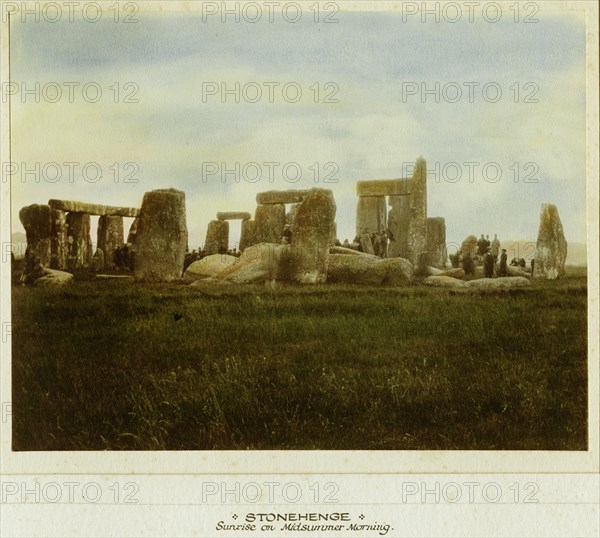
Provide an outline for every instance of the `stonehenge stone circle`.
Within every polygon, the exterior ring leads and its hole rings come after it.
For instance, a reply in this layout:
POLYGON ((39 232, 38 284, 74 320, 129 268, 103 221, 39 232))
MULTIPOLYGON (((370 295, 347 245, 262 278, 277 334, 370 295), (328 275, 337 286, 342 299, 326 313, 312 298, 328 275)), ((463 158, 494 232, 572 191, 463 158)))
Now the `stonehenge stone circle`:
POLYGON ((256 196, 256 201, 258 205, 281 204, 292 204, 302 202, 311 190, 287 190, 285 191, 269 191, 258 193, 256 196))
POLYGON ((33 204, 22 208, 19 213, 19 218, 26 232, 27 244, 27 249, 30 255, 37 257, 43 266, 49 265, 51 260, 51 231, 52 227, 51 214, 51 209, 49 205, 45 205, 33 204))
POLYGON ((53 209, 61 210, 66 212, 85 213, 92 215, 110 215, 126 217, 138 217, 140 210, 136 208, 110 206, 98 204, 93 204, 75 201, 71 201, 51 199, 47 204, 53 209))
POLYGON ((139 215, 139 222, 135 240, 136 257, 134 267, 134 277, 140 281, 171 281, 181 278, 188 237, 186 221, 185 193, 175 189, 160 189, 145 193, 139 215))
POLYGON ((564 276, 565 268, 565 262, 567 254, 567 245, 557 207, 551 204, 542 204, 540 218, 540 223, 536 247, 534 270, 533 277, 537 279, 544 279, 553 280, 564 276))
POLYGON ((221 221, 230 220, 245 220, 251 218, 251 214, 247 212, 217 212, 217 220, 221 221))

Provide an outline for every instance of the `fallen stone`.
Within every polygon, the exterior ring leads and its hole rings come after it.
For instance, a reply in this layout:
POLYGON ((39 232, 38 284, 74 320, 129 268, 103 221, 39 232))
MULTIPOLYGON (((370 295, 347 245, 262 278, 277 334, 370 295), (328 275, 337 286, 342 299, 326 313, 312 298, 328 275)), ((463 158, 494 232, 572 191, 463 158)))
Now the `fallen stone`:
POLYGON ((185 270, 183 277, 184 281, 190 283, 199 280, 209 278, 215 276, 238 261, 237 257, 226 255, 217 254, 208 256, 194 262, 185 270))
POLYGON ((553 280, 564 276, 565 270, 565 262, 567 254, 567 244, 557 207, 551 204, 542 204, 540 219, 540 223, 536 247, 534 270, 533 277, 537 279, 544 279, 553 280))
POLYGON ((53 209, 69 212, 85 213, 91 215, 110 215, 126 217, 137 217, 141 209, 128 207, 121 207, 87 203, 83 202, 52 199, 47 204, 53 209))
POLYGON ((373 254, 369 254, 355 250, 350 248, 342 247, 338 247, 334 246, 329 249, 330 254, 340 254, 360 256, 368 256, 372 258, 373 254))
MULTIPOLYGON (((511 277, 515 277, 518 276, 528 278, 531 276, 530 271, 526 271, 526 270, 518 266, 514 266, 508 265, 507 268, 507 275, 511 277)), ((499 264, 496 268, 497 271, 499 271, 499 264)))
POLYGON ((306 196, 311 191, 307 190, 288 190, 286 191, 269 191, 258 193, 257 192, 256 199, 257 204, 290 204, 302 202, 306 196))
POLYGON ((498 278, 486 278, 473 280, 463 283, 472 289, 510 289, 530 286, 530 280, 524 277, 500 277, 498 278))
POLYGON ((443 270, 437 268, 432 266, 423 266, 419 268, 418 269, 417 273, 423 276, 440 276, 443 274, 443 270))
POLYGON ((401 258, 385 259, 367 255, 355 256, 344 254, 330 254, 328 262, 327 283, 338 283, 368 285, 388 285, 392 286, 405 284, 411 281, 413 277, 413 268, 409 261, 401 258))
POLYGON ((171 281, 181 278, 188 238, 186 220, 185 197, 184 192, 174 189, 160 189, 145 193, 140 211, 138 228, 135 239, 136 256, 134 267, 134 275, 137 281, 171 281))
POLYGON ((217 220, 221 221, 230 220, 242 220, 251 219, 251 214, 247 212, 217 212, 217 220))
POLYGON ((465 271, 461 268, 451 268, 453 269, 448 269, 440 273, 440 276, 445 276, 462 280, 465 276, 465 271))
POLYGON ((423 282, 425 285, 438 287, 451 288, 467 288, 467 283, 461 280, 448 276, 428 276, 423 282))
POLYGON ((66 285, 72 283, 73 279, 73 275, 70 273, 58 270, 52 269, 45 269, 45 273, 43 277, 36 279, 34 285, 38 287, 49 287, 66 285))

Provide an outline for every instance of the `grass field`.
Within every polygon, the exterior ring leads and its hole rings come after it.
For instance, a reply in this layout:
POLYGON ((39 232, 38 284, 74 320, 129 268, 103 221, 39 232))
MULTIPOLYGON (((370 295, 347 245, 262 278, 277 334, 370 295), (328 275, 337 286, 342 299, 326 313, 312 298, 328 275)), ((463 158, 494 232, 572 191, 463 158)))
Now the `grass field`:
POLYGON ((418 285, 390 289, 341 286, 281 287, 274 293, 252 286, 211 293, 177 284, 154 285, 82 281, 62 290, 14 286, 12 297, 13 448, 17 450, 156 449, 508 449, 585 450, 587 446, 587 290, 584 270, 558 282, 536 282, 530 289, 465 295, 418 285))

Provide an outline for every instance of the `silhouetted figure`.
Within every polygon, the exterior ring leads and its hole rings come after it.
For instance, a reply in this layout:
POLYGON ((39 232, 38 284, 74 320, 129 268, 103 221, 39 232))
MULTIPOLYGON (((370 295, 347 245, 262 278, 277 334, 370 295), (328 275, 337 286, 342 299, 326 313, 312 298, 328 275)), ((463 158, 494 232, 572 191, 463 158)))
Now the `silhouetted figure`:
POLYGON ((283 231, 282 236, 282 244, 291 244, 292 238, 292 232, 291 228, 289 224, 286 224, 283 231))
POLYGON ((481 236, 477 241, 477 253, 479 256, 483 256, 485 254, 487 246, 486 241, 483 234, 481 234, 481 236))
POLYGON ((342 246, 345 248, 352 248, 352 247, 347 238, 346 238, 343 243, 342 246))
POLYGON ((522 268, 526 268, 526 262, 524 258, 520 258, 518 262, 518 266, 522 268))
POLYGON ((507 256, 506 249, 502 249, 500 259, 499 276, 502 277, 506 277, 507 275, 507 256))
POLYGON ((513 258, 510 263, 511 266, 515 266, 515 267, 519 265, 517 258, 513 258))
POLYGON ((474 272, 474 265, 473 260, 468 252, 462 259, 463 269, 466 275, 472 275, 474 272))
POLYGON ((491 243, 489 239, 489 235, 486 235, 485 242, 485 248, 487 253, 487 249, 491 248, 491 243))
POLYGON ((489 247, 484 256, 484 278, 492 278, 494 271, 494 259, 491 253, 491 249, 489 247))
POLYGON ((371 240, 373 248, 374 253, 377 257, 381 255, 381 241, 380 236, 377 232, 373 232, 371 235, 371 240))
POLYGON ((381 258, 387 258, 388 246, 388 234, 389 233, 384 230, 383 229, 380 233, 381 249, 381 258))
POLYGON ((495 264, 498 260, 499 253, 500 249, 500 242, 497 237, 497 234, 495 234, 491 246, 491 253, 494 258, 494 262, 495 264))
POLYGON ((531 267, 531 274, 533 275, 534 273, 535 259, 532 258, 530 263, 531 267))

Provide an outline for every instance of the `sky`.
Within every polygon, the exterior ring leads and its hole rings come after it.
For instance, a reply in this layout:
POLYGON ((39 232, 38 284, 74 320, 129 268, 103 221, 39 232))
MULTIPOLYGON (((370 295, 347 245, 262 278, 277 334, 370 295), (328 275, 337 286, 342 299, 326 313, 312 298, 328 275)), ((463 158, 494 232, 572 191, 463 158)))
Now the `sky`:
MULTIPOLYGON (((79 16, 54 22, 15 19, 11 24, 11 180, 13 232, 23 231, 17 216, 22 206, 55 198, 140 207, 144 191, 172 187, 185 191, 190 249, 203 244, 208 223, 220 211, 254 211, 256 192, 317 187, 332 188, 337 206, 338 238, 355 237, 356 180, 409 177, 413 161, 424 156, 428 166, 428 217, 445 217, 448 243, 458 243, 471 234, 536 241, 541 203, 556 203, 568 242, 586 242, 585 113, 585 21, 575 13, 537 13, 538 23, 516 23, 508 11, 494 24, 479 16, 454 23, 374 12, 335 13, 336 23, 316 22, 306 3, 301 19, 293 23, 276 14, 272 23, 265 12, 258 23, 193 12, 137 12, 135 23, 115 22, 112 11, 93 24, 79 16)), ((239 239, 239 222, 231 227, 231 246, 239 239)))

